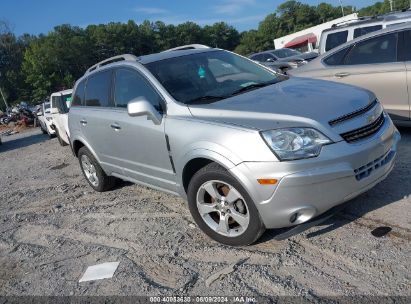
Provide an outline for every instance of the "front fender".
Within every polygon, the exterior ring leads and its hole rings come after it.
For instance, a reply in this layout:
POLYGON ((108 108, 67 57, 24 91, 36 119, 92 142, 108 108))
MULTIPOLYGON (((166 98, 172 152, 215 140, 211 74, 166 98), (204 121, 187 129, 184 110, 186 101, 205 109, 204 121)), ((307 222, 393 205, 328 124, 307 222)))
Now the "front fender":
POLYGON ((197 147, 187 147, 187 152, 183 154, 175 159, 176 173, 176 179, 179 184, 179 192, 181 196, 186 197, 183 185, 183 170, 186 165, 192 160, 198 158, 207 159, 214 162, 219 164, 226 169, 229 170, 234 167, 241 162, 237 157, 232 155, 230 151, 218 145, 210 143, 207 143, 207 148, 197 145, 197 147))

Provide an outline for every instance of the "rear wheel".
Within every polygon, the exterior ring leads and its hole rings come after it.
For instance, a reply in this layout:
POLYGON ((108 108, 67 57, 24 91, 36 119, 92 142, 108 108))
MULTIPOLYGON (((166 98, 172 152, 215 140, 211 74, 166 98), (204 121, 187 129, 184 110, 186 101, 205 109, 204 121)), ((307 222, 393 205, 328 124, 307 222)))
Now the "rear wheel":
POLYGON ((203 168, 196 173, 191 180, 188 189, 188 196, 189 208, 192 215, 198 226, 209 236, 213 239, 221 243, 234 246, 248 245, 256 241, 261 235, 265 229, 254 203, 248 194, 238 181, 234 178, 223 168, 217 164, 213 163, 203 168))
POLYGON ((105 173, 97 161, 92 154, 86 147, 81 147, 78 153, 78 157, 83 174, 91 187, 96 191, 101 192, 107 191, 112 188, 115 184, 115 178, 107 175, 105 173))

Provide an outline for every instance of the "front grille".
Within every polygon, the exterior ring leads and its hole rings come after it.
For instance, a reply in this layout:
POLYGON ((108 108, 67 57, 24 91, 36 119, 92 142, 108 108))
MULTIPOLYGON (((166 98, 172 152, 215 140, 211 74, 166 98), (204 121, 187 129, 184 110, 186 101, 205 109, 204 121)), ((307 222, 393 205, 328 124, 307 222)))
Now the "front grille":
POLYGON ((334 126, 335 125, 351 119, 362 114, 367 112, 375 106, 378 102, 378 101, 376 98, 375 100, 366 106, 348 114, 341 116, 333 120, 329 121, 330 126, 334 126))
POLYGON ((357 169, 354 170, 355 176, 358 181, 359 181, 371 175, 372 172, 382 167, 391 161, 395 154, 395 152, 391 150, 384 155, 367 164, 362 166, 357 169))
POLYGON ((373 122, 368 125, 365 126, 351 131, 340 134, 343 138, 343 139, 349 143, 364 139, 370 136, 371 136, 380 130, 383 125, 385 121, 385 118, 384 113, 380 113, 382 114, 373 122))

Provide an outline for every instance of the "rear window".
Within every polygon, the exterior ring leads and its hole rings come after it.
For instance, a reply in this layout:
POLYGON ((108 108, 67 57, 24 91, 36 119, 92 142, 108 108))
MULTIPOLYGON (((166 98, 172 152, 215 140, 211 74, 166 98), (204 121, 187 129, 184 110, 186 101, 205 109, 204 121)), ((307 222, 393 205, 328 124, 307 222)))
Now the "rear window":
POLYGON ((85 97, 85 106, 102 107, 107 107, 111 106, 110 103, 109 92, 110 92, 112 69, 107 71, 99 72, 89 77, 87 81, 85 97))
POLYGON ((326 41, 325 51, 331 50, 332 49, 346 42, 347 42, 348 33, 347 29, 346 31, 344 31, 333 33, 328 34, 326 41))
POLYGON ((364 27, 360 28, 356 28, 354 31, 354 38, 356 38, 366 34, 370 33, 374 31, 380 30, 382 29, 382 25, 376 25, 374 26, 364 27))
POLYGON ((84 87, 85 80, 82 80, 77 86, 75 92, 74 92, 72 101, 71 106, 80 106, 84 104, 84 91, 85 85, 84 87))

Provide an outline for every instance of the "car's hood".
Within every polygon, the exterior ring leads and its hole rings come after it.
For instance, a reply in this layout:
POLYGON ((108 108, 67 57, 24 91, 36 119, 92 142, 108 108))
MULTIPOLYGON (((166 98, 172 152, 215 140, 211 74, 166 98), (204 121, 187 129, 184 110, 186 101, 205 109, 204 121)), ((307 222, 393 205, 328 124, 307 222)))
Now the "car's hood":
POLYGON ((210 104, 196 105, 190 105, 189 108, 193 116, 204 120, 232 124, 254 129, 261 130, 283 127, 310 126, 319 124, 329 128, 329 121, 341 116, 352 112, 365 106, 375 98, 371 92, 352 86, 326 81, 294 77, 287 80, 262 88, 254 90, 222 100, 210 104))

